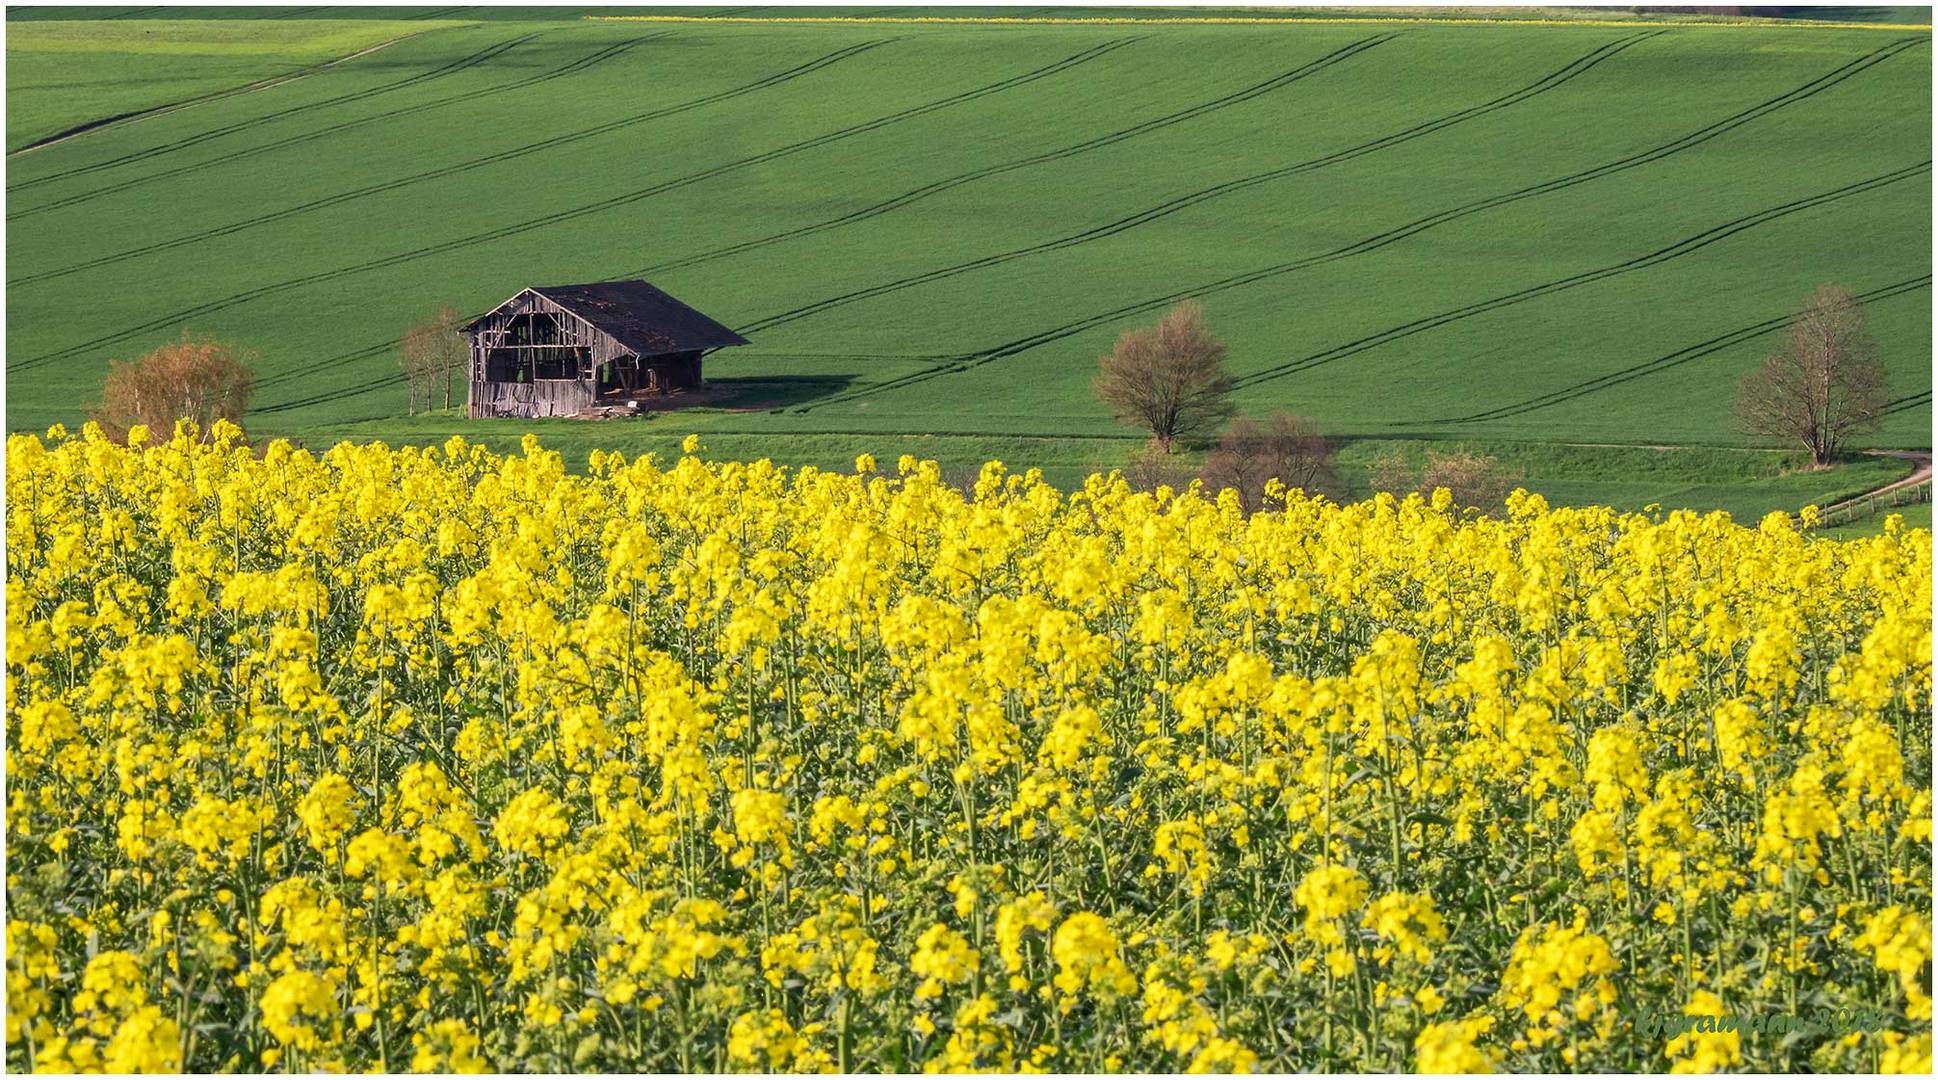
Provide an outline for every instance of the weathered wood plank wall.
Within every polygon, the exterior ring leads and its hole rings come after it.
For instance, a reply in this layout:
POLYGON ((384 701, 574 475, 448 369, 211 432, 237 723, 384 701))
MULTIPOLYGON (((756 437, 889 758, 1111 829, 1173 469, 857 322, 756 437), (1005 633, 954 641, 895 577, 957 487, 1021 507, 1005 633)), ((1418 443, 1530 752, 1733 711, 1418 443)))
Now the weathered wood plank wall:
POLYGON ((509 383, 471 380, 469 414, 472 418, 573 416, 594 406, 594 394, 590 383, 576 381, 544 380, 527 383, 509 383))

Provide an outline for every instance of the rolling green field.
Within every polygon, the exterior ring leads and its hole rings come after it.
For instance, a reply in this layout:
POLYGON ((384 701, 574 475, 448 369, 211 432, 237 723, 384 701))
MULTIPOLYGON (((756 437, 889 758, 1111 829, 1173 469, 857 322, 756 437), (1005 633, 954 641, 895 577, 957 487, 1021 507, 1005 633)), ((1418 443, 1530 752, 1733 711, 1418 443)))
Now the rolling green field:
MULTIPOLYGON (((1122 463, 1137 444, 1090 396, 1095 356, 1179 297, 1197 297, 1222 336, 1247 409, 1295 408, 1350 443, 1343 471, 1390 439, 1456 441, 1490 449, 1557 500, 1725 507, 1742 516, 1848 493, 1903 471, 1875 460, 1820 474, 1786 474, 1777 455, 1749 453, 1730 416, 1733 389, 1815 285, 1836 281, 1862 296, 1889 365, 1892 411, 1873 445, 1931 446, 1931 37, 1926 31, 1750 25, 1136 25, 712 24, 586 20, 576 13, 425 10, 289 22, 335 27, 343 51, 429 25, 376 52, 275 86, 101 129, 8 159, 7 427, 18 431, 77 419, 110 358, 134 356, 189 329, 235 341, 258 354, 252 433, 304 439, 472 437, 508 443, 530 427, 558 446, 664 448, 696 430, 719 452, 832 464, 861 449, 1043 466, 1056 478, 1122 463), (412 317, 444 301, 479 312, 523 286, 642 276, 743 332, 755 344, 711 356, 707 376, 738 392, 729 406, 596 425, 406 418, 392 344, 412 317), (1657 451, 1574 453, 1576 442, 1700 447, 1664 471, 1657 451)), ((104 44, 71 70, 9 64, 10 100, 8 146, 75 123, 51 80, 86 78, 85 64, 153 65, 156 80, 184 78, 177 54, 145 49, 139 10, 126 19, 9 25, 104 44)), ((265 65, 297 62, 272 22, 239 18, 225 42, 261 41, 265 65)))
POLYGON ((8 84, 6 148, 10 151, 92 124, 155 109, 196 102, 272 80, 298 75, 339 58, 354 55, 409 35, 454 24, 445 22, 378 19, 336 20, 292 18, 303 13, 295 9, 282 17, 251 19, 105 19, 97 21, 54 19, 22 21, 10 26, 7 40, 8 84))

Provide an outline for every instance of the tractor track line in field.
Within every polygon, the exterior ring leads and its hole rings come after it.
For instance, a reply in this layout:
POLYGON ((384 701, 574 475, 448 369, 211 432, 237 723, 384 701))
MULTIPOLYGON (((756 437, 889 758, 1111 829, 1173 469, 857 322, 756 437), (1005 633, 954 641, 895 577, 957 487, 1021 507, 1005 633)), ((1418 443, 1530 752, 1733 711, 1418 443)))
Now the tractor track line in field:
MULTIPOLYGON (((478 158, 392 180, 326 196, 311 201, 123 253, 131 257, 221 237, 305 213, 540 152, 663 117, 770 87, 884 42, 852 46, 836 55, 747 85, 673 106, 657 109, 478 158)), ((1089 54, 1051 66, 1059 72, 1127 42, 1097 46, 1089 54)), ((119 261, 122 255, 103 257, 110 261, 119 261)), ((1055 72, 1029 73, 1035 77, 1055 72)), ((55 271, 54 277, 66 271, 55 271)))
MULTIPOLYGON (((273 142, 244 148, 224 155, 134 177, 8 214, 6 220, 11 221, 90 201, 105 196, 169 178, 227 164, 382 121, 529 87, 576 74, 620 55, 639 44, 671 35, 670 31, 630 39, 606 47, 552 71, 539 75, 522 77, 506 83, 343 122, 287 137, 273 142)), ((150 249, 143 248, 17 281, 23 283, 115 261, 150 249)))
POLYGON ((1443 224, 1532 197, 1590 182, 1662 159, 1708 141, 1732 129, 1813 96, 1919 43, 1923 39, 1909 38, 1892 42, 1776 97, 1659 146, 1579 172, 1445 210, 1321 254, 1288 261, 1117 308, 986 349, 958 354, 934 369, 843 392, 792 410, 801 413, 832 404, 894 390, 1003 359, 1132 315, 1144 313, 1184 299, 1238 287, 1383 248, 1443 224))
POLYGON ((305 78, 387 48, 426 31, 417 31, 376 43, 354 52, 284 74, 276 75, 243 85, 207 92, 178 101, 95 119, 35 140, 27 145, 5 152, 7 160, 94 132, 167 114, 239 95, 266 90, 305 78))
POLYGON ((1928 390, 1920 393, 1910 395, 1888 402, 1880 412, 1879 416, 1887 416, 1923 406, 1930 406, 1932 399, 1932 391, 1928 390))
POLYGON ((747 333, 772 328, 831 308, 1055 250, 1060 250, 1121 233, 1187 208, 1256 185, 1315 170, 1422 137, 1488 113, 1504 109, 1558 87, 1640 40, 1664 32, 1658 31, 1609 42, 1563 68, 1509 95, 1323 156, 1200 189, 1130 215, 1067 236, 966 261, 832 297, 752 322, 742 329, 747 333))
POLYGON ((391 374, 307 398, 290 400, 249 410, 250 414, 275 414, 295 409, 333 403, 375 392, 401 384, 402 375, 391 374))
POLYGON ((10 185, 5 189, 10 193, 29 190, 48 184, 169 154, 256 126, 314 110, 360 101, 431 82, 487 62, 505 51, 550 31, 537 31, 515 38, 494 43, 480 51, 437 67, 390 82, 316 101, 287 107, 210 129, 188 136, 100 161, 63 170, 10 185))
MULTIPOLYGON (((1638 379, 1659 373, 1781 329, 1790 324, 1802 312, 1794 312, 1732 330, 1664 355, 1518 402, 1462 416, 1443 418, 1434 423, 1473 423, 1491 421, 1536 411, 1638 379)), ((1933 278, 1927 274, 1865 292, 1854 297, 1860 302, 1868 303, 1929 289, 1933 278)))
MULTIPOLYGON (((360 395, 393 383, 395 376, 386 376, 367 382, 317 393, 306 398, 282 402, 252 410, 256 412, 275 412, 360 395)), ((1043 69, 996 83, 991 86, 1005 88, 1066 69, 1138 39, 1121 39, 1094 47, 1043 69)), ((993 92, 990 85, 934 102, 831 134, 840 137, 883 126, 883 122, 904 119, 939 107, 993 92)), ((398 345, 398 340, 388 342, 341 354, 304 370, 304 375, 353 363, 376 356, 398 345)), ((806 142, 817 145, 834 139, 829 136, 821 136, 806 142)), ((805 144, 792 144, 781 149, 790 153, 797 148, 805 148, 805 144)))
MULTIPOLYGON (((148 322, 9 365, 7 371, 26 370, 221 310, 275 293, 398 265, 547 227, 632 203, 734 171, 856 136, 954 105, 972 101, 1065 71, 1138 39, 1124 38, 1096 45, 1047 66, 754 155, 642 188, 521 222, 355 264, 288 279, 173 312, 148 322)), ((879 41, 853 46, 833 56, 846 55, 884 43, 879 41)))
POLYGON ((886 42, 886 39, 849 46, 820 58, 731 89, 633 115, 473 159, 326 196, 214 228, 133 249, 85 264, 19 279, 7 284, 29 284, 93 265, 101 265, 232 234, 313 211, 545 151, 762 90, 821 69, 886 42))
POLYGON ((1926 161, 1752 213, 1702 231, 1647 254, 1427 316, 1234 380, 1234 388, 1243 389, 1354 355, 1421 332, 1436 329, 1470 317, 1573 288, 1648 269, 1695 252, 1741 232, 1790 215, 1872 191, 1909 178, 1931 173, 1932 161, 1926 161))
POLYGON ((628 276, 637 276, 694 265, 867 220, 959 186, 1001 174, 1075 156, 1180 123, 1268 94, 1400 35, 1393 33, 1363 39, 1260 83, 1185 109, 1061 148, 980 168, 936 181, 838 217, 641 268, 628 276))
MULTIPOLYGON (((715 103, 770 87, 821 69, 895 39, 878 39, 847 46, 818 58, 741 86, 601 125, 590 133, 599 133, 715 103)), ((589 137, 588 132, 579 132, 461 164, 452 168, 466 170, 506 158, 551 148, 562 140, 589 137)), ((238 303, 260 294, 263 290, 216 302, 214 307, 203 306, 208 310, 215 310, 230 303, 238 303)), ((393 187, 424 178, 425 173, 393 183, 393 187)), ((57 356, 50 355, 28 362, 33 363, 64 358, 68 353, 57 356)), ((190 310, 185 317, 203 313, 203 307, 190 310)), ((269 292, 293 285, 267 286, 269 292)), ((144 332, 139 328, 131 333, 144 332)))
MULTIPOLYGON (((250 414, 272 414, 349 398, 397 384, 403 379, 399 372, 393 370, 385 374, 366 381, 249 409, 250 414)), ((324 363, 329 366, 336 366, 376 357, 391 351, 400 343, 391 341, 341 354, 324 363)))
MULTIPOLYGON (((332 206, 540 152, 758 91, 812 72, 886 42, 880 41, 850 46, 829 55, 747 84, 670 106, 666 106, 470 160, 326 196, 297 205, 134 251, 136 255, 231 234, 325 207, 332 206)), ((110 256, 108 261, 117 261, 120 256, 110 256)))

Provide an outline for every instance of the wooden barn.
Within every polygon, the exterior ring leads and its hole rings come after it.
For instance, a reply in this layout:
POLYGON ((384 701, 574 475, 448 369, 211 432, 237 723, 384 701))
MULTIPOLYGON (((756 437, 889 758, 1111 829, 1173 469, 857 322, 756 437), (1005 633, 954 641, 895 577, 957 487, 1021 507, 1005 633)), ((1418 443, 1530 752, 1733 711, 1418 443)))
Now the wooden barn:
POLYGON ((715 348, 749 343, 742 336, 641 279, 574 285, 527 288, 463 327, 471 342, 468 412, 472 418, 575 416, 614 406, 631 408, 665 393, 699 387, 702 381, 702 356, 715 348))

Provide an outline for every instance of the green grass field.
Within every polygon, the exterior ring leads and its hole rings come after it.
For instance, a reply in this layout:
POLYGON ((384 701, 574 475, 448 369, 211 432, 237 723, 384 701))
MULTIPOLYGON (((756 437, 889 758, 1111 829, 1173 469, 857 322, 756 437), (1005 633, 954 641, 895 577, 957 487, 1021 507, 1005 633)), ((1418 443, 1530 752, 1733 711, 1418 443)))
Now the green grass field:
MULTIPOLYGON (((284 25, 229 18, 222 63, 303 66, 319 41, 345 52, 428 25, 379 51, 264 90, 219 98, 8 158, 8 428, 76 420, 106 366, 190 330, 236 341, 258 354, 252 432, 304 439, 473 437, 508 443, 529 427, 561 447, 667 448, 692 429, 718 452, 833 465, 864 449, 1041 466, 1056 479, 1122 463, 1136 445, 1088 393, 1096 355, 1179 297, 1201 299, 1251 409, 1296 408, 1348 442, 1341 471, 1388 439, 1491 446, 1555 500, 1723 507, 1742 517, 1862 489, 1896 462, 1793 475, 1748 444, 1731 423, 1731 392, 1815 285, 1836 281, 1861 294, 1889 363, 1893 409, 1873 445, 1931 446, 1931 39, 1927 31, 1750 25, 1137 25, 697 24, 583 20, 576 12, 307 12, 284 25), (755 344, 711 356, 707 376, 744 389, 734 406, 595 425, 408 419, 391 345, 412 317, 444 300, 478 312, 525 285, 643 276, 745 333, 755 344), (1697 446, 1665 473, 1646 451, 1571 451, 1564 442, 1697 446)), ((73 125, 76 101, 109 116, 129 106, 61 91, 111 69, 151 71, 155 103, 183 94, 194 65, 130 28, 155 25, 132 10, 130 19, 33 23, 10 11, 8 146, 73 125), (18 64, 21 29, 47 40, 96 42, 70 65, 18 64)), ((211 77, 224 85, 253 77, 239 65, 211 77)))
POLYGON ((10 151, 103 120, 201 100, 279 78, 285 78, 412 34, 452 25, 448 22, 381 19, 336 20, 293 17, 250 19, 170 19, 35 20, 10 23, 7 40, 8 82, 6 147, 10 151))

